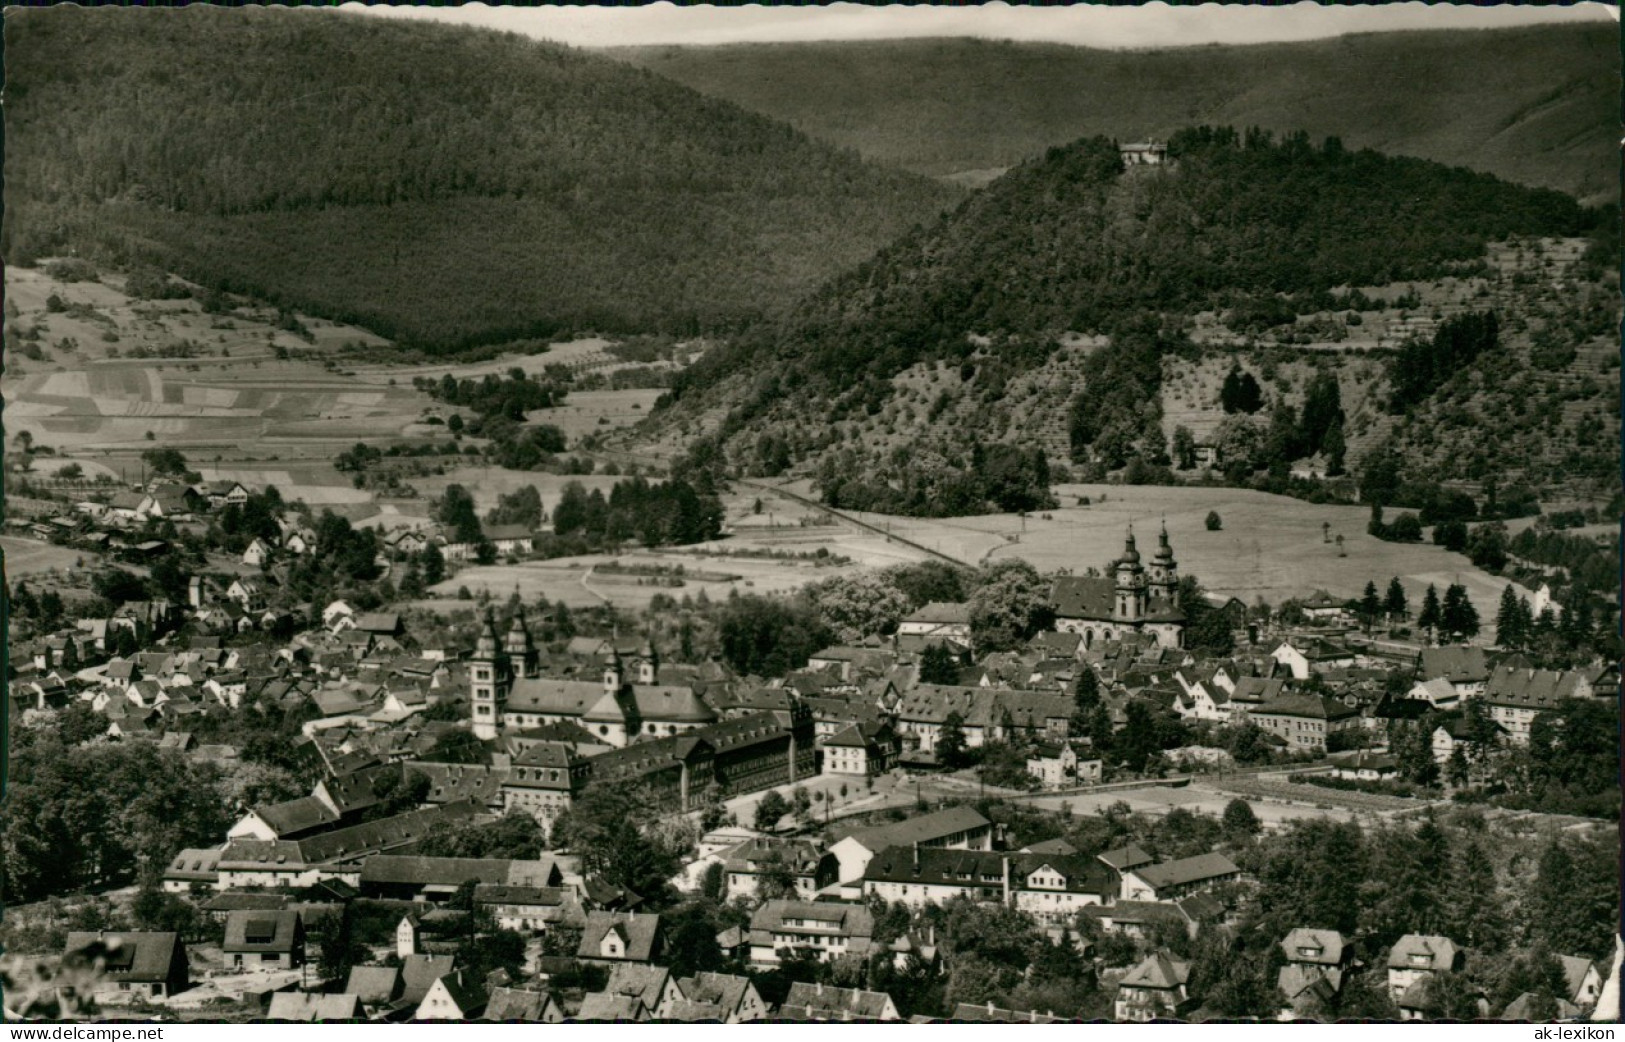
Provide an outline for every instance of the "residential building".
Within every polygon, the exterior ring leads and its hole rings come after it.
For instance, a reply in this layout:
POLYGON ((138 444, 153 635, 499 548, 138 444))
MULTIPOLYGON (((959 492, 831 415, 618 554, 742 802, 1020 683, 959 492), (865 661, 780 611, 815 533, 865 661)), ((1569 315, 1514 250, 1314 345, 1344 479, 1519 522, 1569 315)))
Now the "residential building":
POLYGON ((1442 680, 1449 684, 1457 697, 1469 697, 1483 693, 1491 672, 1487 652, 1484 648, 1465 646, 1443 646, 1423 649, 1417 657, 1417 675, 1421 681, 1442 680))
POLYGON ((577 953, 577 959, 593 962, 626 962, 651 963, 660 953, 662 937, 659 914, 640 914, 633 912, 594 911, 588 914, 577 953))
POLYGON ((891 769, 895 764, 900 751, 900 742, 890 726, 883 722, 852 723, 822 742, 822 773, 869 777, 877 776, 891 769))
POLYGON ((1123 872, 1120 895, 1121 900, 1169 901, 1222 884, 1240 879, 1240 869, 1223 854, 1209 853, 1192 857, 1143 865, 1123 872))
POLYGON ((1492 718, 1505 729, 1507 740, 1522 745, 1527 744, 1533 720, 1539 713, 1556 709, 1564 699, 1592 697, 1593 687, 1589 674, 1580 670, 1558 672, 1502 666, 1494 671, 1487 682, 1482 697, 1489 707, 1492 718))
POLYGON ((763 903, 752 915, 750 931, 750 958, 752 965, 769 968, 778 965, 784 953, 791 951, 811 952, 821 961, 829 961, 846 954, 866 956, 872 948, 873 918, 867 907, 861 905, 780 900, 771 900, 763 903))
POLYGON ((897 645, 899 650, 917 653, 932 643, 945 643, 962 650, 968 650, 973 646, 969 604, 962 602, 931 602, 902 619, 897 628, 897 645))
POLYGON ((272 993, 265 1018, 272 1022, 335 1023, 345 1021, 361 1021, 367 1019, 361 998, 351 993, 326 994, 293 991, 272 993))
POLYGON ((294 910, 268 911, 241 910, 228 913, 221 951, 226 965, 237 968, 291 970, 303 965, 305 956, 305 929, 300 913, 294 910))
POLYGON ((1278 974, 1277 985, 1287 1003, 1281 1012, 1282 1019, 1310 1018, 1325 1012, 1341 990, 1344 970, 1350 950, 1339 932, 1327 930, 1297 928, 1286 935, 1280 943, 1287 961, 1278 974))
POLYGON ((1324 752, 1329 737, 1336 733, 1358 731, 1362 726, 1359 710, 1341 701, 1323 695, 1285 694, 1250 711, 1247 716, 1251 722, 1286 742, 1290 750, 1324 752))
POLYGON ((484 1012, 489 997, 483 983, 473 980, 459 970, 438 977, 429 987, 412 1018, 418 1021, 460 1021, 476 1019, 484 1012))
POLYGON ((879 852, 890 847, 920 846, 970 850, 992 850, 994 825, 972 808, 960 805, 948 808, 896 823, 853 831, 829 847, 839 864, 839 880, 844 883, 861 879, 870 860, 879 852))
POLYGON ((1190 964, 1160 950, 1153 953, 1131 969, 1119 982, 1114 1000, 1114 1016, 1117 1021, 1142 1023, 1161 1018, 1176 1017, 1185 1011, 1189 1001, 1188 986, 1190 964))
POLYGON ((802 1021, 829 1022, 873 1021, 897 1021, 901 1018, 891 997, 885 993, 799 982, 793 984, 778 1014, 780 1019, 802 1021))
POLYGON ((1307 680, 1312 673, 1323 673, 1327 671, 1352 668, 1356 663, 1356 657, 1352 651, 1324 639, 1302 636, 1285 639, 1270 653, 1276 662, 1289 669, 1294 680, 1307 680))
POLYGON ((670 1015, 673 1020, 690 1022, 706 1020, 729 1024, 753 1022, 767 1018, 768 1009, 749 977, 724 973, 702 972, 677 981, 682 998, 674 1006, 670 1015))
POLYGON ((1026 758, 1027 773, 1038 779, 1045 788, 1053 788, 1098 784, 1102 778, 1103 760, 1090 758, 1080 758, 1075 747, 1070 742, 1038 742, 1031 747, 1026 758))
POLYGON ((511 1023, 518 1022, 555 1024, 564 1021, 563 1010, 548 992, 505 987, 493 987, 490 992, 486 1007, 480 1019, 488 1022, 511 1023))
POLYGON ((1402 1019, 1420 1019, 1418 1001, 1425 983, 1436 974, 1456 972, 1462 968, 1464 954, 1450 938, 1434 935, 1406 934, 1390 950, 1387 964, 1389 995, 1397 1004, 1409 998, 1411 1005, 1401 1007, 1402 1019), (1407 1016, 1407 1011, 1415 1015, 1407 1016))
POLYGON ((762 837, 752 839, 729 851, 722 860, 725 895, 728 899, 758 896, 765 878, 781 873, 793 882, 796 897, 812 901, 818 892, 835 883, 839 874, 838 860, 833 853, 820 851, 815 844, 806 840, 762 837))
POLYGON ((68 933, 65 945, 64 963, 91 965, 101 961, 104 973, 97 983, 92 997, 100 1004, 132 1002, 138 999, 163 1001, 191 987, 189 958, 185 944, 175 932, 105 931, 68 933))

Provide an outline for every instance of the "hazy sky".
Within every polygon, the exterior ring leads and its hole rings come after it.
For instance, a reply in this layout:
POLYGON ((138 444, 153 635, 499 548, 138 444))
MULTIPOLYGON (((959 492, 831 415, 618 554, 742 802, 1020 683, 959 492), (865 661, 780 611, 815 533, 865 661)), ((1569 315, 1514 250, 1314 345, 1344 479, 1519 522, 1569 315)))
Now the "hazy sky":
POLYGON ((584 47, 650 44, 711 44, 744 42, 871 39, 926 36, 962 36, 1055 42, 1113 48, 1295 41, 1357 32, 1449 28, 1490 28, 1556 21, 1592 21, 1618 16, 1618 7, 1588 2, 1570 7, 1502 5, 1488 6, 1411 3, 1329 7, 1307 2, 1271 8, 1217 4, 1178 8, 1162 2, 1127 8, 1085 5, 1035 8, 996 2, 974 7, 893 6, 881 8, 843 2, 823 7, 681 7, 662 2, 640 7, 579 7, 511 8, 475 2, 456 8, 347 4, 342 7, 393 17, 435 20, 506 30, 584 47))

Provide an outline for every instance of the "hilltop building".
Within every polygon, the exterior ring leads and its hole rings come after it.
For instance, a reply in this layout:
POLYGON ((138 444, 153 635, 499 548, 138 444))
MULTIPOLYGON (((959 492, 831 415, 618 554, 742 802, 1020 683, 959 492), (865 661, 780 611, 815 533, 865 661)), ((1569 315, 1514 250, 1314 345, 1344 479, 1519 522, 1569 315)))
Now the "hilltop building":
POLYGON ((1159 647, 1181 648, 1186 617, 1179 605, 1177 565, 1164 526, 1159 537, 1159 546, 1148 568, 1142 564, 1131 527, 1128 532, 1123 555, 1113 564, 1111 577, 1062 576, 1056 579, 1050 592, 1056 630, 1080 635, 1085 651, 1097 643, 1144 635, 1154 637, 1159 647))

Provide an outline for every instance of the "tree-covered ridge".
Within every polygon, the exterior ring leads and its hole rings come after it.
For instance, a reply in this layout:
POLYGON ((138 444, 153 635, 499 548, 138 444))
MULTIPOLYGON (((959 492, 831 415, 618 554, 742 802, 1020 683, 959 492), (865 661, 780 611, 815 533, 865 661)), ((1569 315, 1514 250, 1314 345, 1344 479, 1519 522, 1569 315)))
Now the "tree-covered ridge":
MULTIPOLYGON (((1510 236, 1579 234, 1599 227, 1600 214, 1557 192, 1521 187, 1464 169, 1345 148, 1336 141, 1204 127, 1179 132, 1169 142, 1171 166, 1124 171, 1115 142, 1096 137, 1053 150, 1010 173, 929 228, 915 231, 806 300, 792 317, 753 328, 678 377, 667 404, 697 397, 701 408, 733 398, 719 433, 725 439, 812 406, 834 420, 860 409, 872 417, 884 409, 899 374, 922 363, 961 366, 964 380, 998 370, 983 393, 997 397, 1003 383, 1046 364, 1062 331, 1109 334, 1112 347, 1083 363, 1074 448, 1088 447, 1108 434, 1108 457, 1156 432, 1158 416, 1135 414, 1158 390, 1151 362, 1188 341, 1173 332, 1197 312, 1232 313, 1261 303, 1320 310, 1333 290, 1459 273, 1482 265, 1486 244, 1510 236), (726 381, 729 389, 707 400, 701 392, 726 381)), ((1335 400, 1309 433, 1310 451, 1343 452, 1335 400)), ((791 464, 828 446, 792 449, 791 464)))
POLYGON ((1290 43, 1113 50, 1043 43, 968 39, 919 39, 628 48, 610 53, 696 89, 785 121, 814 136, 901 168, 975 182, 1055 145, 1096 133, 1127 140, 1160 139, 1195 122, 1338 135, 1350 145, 1466 165, 1517 182, 1556 188, 1593 202, 1618 197, 1614 155, 1619 93, 1618 27, 1608 19, 1588 23, 1482 30, 1380 32, 1290 43))
POLYGON ((129 16, 58 8, 7 20, 7 256, 14 262, 71 248, 155 263, 181 274, 358 321, 413 344, 470 343, 584 325, 626 329, 736 322, 762 313, 859 259, 953 197, 953 189, 815 143, 791 128, 604 58, 507 34, 302 11, 203 9, 129 16))

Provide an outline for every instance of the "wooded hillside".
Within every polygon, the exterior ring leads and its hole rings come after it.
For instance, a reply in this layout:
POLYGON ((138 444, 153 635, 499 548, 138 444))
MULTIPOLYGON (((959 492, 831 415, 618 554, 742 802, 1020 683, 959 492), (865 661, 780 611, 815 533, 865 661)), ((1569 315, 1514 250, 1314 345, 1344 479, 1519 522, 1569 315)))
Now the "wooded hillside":
POLYGON ((1098 133, 1126 141, 1168 135, 1183 126, 1210 123, 1339 136, 1351 148, 1367 147, 1471 167, 1527 184, 1561 189, 1591 203, 1618 197, 1615 145, 1620 91, 1618 26, 1604 20, 1592 25, 1557 25, 1503 30, 1395 32, 1286 44, 1119 52, 1057 45, 953 39, 642 48, 608 52, 715 96, 791 123, 818 138, 915 171, 979 183, 1049 147, 1098 133))
POLYGON ((513 35, 313 11, 192 9, 131 12, 60 8, 11 13, 6 20, 6 257, 14 264, 73 249, 125 265, 140 260, 206 283, 365 326, 412 346, 443 348, 577 329, 690 331, 741 322, 772 311, 953 201, 955 189, 811 141, 791 128, 602 57, 513 35))

